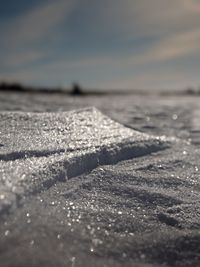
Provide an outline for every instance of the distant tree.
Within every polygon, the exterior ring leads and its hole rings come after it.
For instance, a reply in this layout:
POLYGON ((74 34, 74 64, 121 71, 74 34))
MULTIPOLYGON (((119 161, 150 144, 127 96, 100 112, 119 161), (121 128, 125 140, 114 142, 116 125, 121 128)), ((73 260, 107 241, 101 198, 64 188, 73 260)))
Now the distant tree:
POLYGON ((72 86, 71 94, 74 95, 83 95, 83 91, 79 84, 78 83, 74 83, 72 86))
POLYGON ((11 83, 1 82, 0 85, 0 90, 16 91, 23 91, 24 89, 24 88, 21 84, 17 83, 11 83))
POLYGON ((190 95, 194 95, 196 92, 194 88, 193 87, 189 87, 186 89, 186 93, 190 95))

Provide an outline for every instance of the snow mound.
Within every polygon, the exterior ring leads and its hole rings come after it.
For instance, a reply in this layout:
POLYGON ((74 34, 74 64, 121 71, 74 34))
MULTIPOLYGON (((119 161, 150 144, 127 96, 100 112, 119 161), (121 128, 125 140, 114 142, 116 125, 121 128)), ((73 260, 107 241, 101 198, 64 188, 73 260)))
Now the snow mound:
POLYGON ((141 133, 127 128, 104 115, 94 108, 85 109, 59 113, 35 113, 13 112, 0 112, 0 119, 0 212, 5 211, 12 207, 15 208, 19 203, 23 199, 27 196, 47 189, 52 185, 59 181, 63 181, 89 171, 100 165, 110 164, 114 164, 121 160, 125 160, 140 156, 146 155, 166 148, 170 146, 171 140, 164 137, 156 137, 141 133))

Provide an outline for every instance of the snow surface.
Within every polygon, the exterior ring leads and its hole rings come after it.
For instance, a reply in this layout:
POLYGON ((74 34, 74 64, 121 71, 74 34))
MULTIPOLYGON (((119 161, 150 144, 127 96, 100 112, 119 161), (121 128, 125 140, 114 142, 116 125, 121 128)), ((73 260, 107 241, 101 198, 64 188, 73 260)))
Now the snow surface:
POLYGON ((105 267, 140 266, 174 266, 178 267, 199 266, 200 260, 200 155, 199 138, 200 134, 198 121, 200 107, 198 98, 149 96, 114 96, 65 98, 59 95, 15 94, 8 95, 0 93, 0 132, 0 185, 1 217, 0 228, 0 266, 6 267, 41 266, 90 266, 105 267), (93 108, 83 108, 93 104, 107 116, 93 108), (76 111, 64 112, 74 108, 76 111), (37 111, 32 113, 26 111, 37 111))
POLYGON ((76 176, 93 169, 100 165, 111 164, 124 160, 151 153, 169 147, 169 139, 164 137, 156 138, 147 134, 141 133, 125 127, 105 116, 95 108, 89 108, 76 111, 57 113, 44 113, 40 114, 15 112, 0 112, 0 119, 1 136, 0 159, 0 212, 5 210, 12 204, 17 205, 16 201, 18 201, 25 195, 39 191, 49 187, 58 180, 64 180, 76 176), (39 180, 36 179, 39 174, 39 180))

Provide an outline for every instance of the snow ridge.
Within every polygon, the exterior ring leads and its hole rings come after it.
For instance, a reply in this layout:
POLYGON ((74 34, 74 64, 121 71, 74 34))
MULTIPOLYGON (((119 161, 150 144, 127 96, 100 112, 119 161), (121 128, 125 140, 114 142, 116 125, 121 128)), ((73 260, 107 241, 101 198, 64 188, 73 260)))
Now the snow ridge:
POLYGON ((115 164, 120 161, 149 154, 169 147, 173 141, 163 137, 155 137, 135 131, 125 127, 105 116, 101 112, 94 108, 87 108, 87 109, 58 113, 42 113, 4 112, 0 113, 0 126, 1 130, 0 145, 0 212, 7 211, 18 206, 19 202, 27 196, 47 189, 52 185, 59 181, 63 181, 89 171, 100 165, 115 164))

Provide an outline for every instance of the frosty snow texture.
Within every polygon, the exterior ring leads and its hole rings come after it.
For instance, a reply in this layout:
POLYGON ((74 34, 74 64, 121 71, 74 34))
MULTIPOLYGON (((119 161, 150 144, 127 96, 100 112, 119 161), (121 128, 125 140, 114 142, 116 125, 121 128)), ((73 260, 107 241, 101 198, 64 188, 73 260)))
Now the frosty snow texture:
POLYGON ((113 164, 121 160, 124 160, 151 153, 165 148, 169 146, 170 142, 166 137, 155 137, 135 131, 125 127, 105 116, 95 108, 89 108, 70 112, 54 113, 44 113, 0 112, 0 125, 1 131, 0 144, 0 212, 5 211, 11 207, 15 207, 22 198, 26 196, 46 189, 58 181, 62 181, 91 170, 100 165, 113 164))

